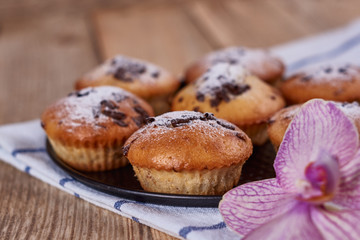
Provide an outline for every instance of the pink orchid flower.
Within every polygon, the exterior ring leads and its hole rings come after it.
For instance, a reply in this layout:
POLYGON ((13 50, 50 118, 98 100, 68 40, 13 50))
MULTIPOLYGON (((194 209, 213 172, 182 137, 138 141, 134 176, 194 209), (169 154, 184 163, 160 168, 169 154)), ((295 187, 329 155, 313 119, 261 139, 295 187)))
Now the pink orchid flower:
POLYGON ((360 157, 358 133, 353 123, 332 103, 317 99, 310 101, 303 106, 288 128, 276 157, 274 164, 277 179, 270 179, 244 184, 227 192, 220 203, 219 208, 227 226, 248 239, 360 239, 360 157))

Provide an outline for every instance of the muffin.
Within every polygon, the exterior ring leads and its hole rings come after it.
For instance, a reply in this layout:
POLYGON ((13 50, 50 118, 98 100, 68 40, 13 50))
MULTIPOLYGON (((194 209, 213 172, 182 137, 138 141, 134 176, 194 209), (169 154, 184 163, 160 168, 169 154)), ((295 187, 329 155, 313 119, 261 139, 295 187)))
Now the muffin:
POLYGON ((307 68, 291 76, 280 84, 280 89, 288 104, 296 104, 303 103, 314 98, 321 98, 321 99, 345 102, 360 101, 360 67, 352 64, 338 63, 334 63, 332 64, 318 65, 307 68))
POLYGON ((251 139, 254 145, 262 145, 267 140, 266 125, 267 121, 272 115, 285 106, 285 103, 278 90, 260 80, 255 76, 248 73, 245 69, 238 65, 226 63, 218 63, 212 67, 195 82, 186 86, 175 96, 172 105, 172 111, 186 110, 190 110, 202 112, 212 112, 216 117, 224 119, 236 125, 244 131, 251 139))
MULTIPOLYGON (((275 149, 278 150, 286 131, 288 126, 299 110, 302 105, 298 104, 296 105, 290 106, 283 109, 278 112, 270 119, 268 123, 268 127, 267 131, 268 131, 269 138, 275 149)), ((339 102, 335 102, 335 104, 338 108, 344 112, 346 116, 352 120, 355 124, 360 133, 360 107, 357 102, 349 103, 344 102, 344 103, 339 102)))
POLYGON ((169 110, 172 95, 178 88, 180 84, 180 80, 161 67, 155 65, 145 61, 120 55, 118 55, 113 58, 106 61, 102 64, 82 77, 76 82, 75 87, 78 90, 86 87, 108 85, 119 87, 124 89, 142 98, 151 104, 156 114, 164 113, 169 110))
POLYGON ((187 111, 180 111, 166 113, 157 117, 148 119, 148 124, 133 134, 126 142, 124 146, 124 153, 129 160, 143 189, 152 192, 195 195, 221 195, 236 185, 240 178, 242 166, 252 153, 252 146, 251 141, 246 134, 234 125, 224 120, 215 118, 212 114, 187 111))
POLYGON ((206 72, 208 68, 209 68, 218 63, 223 63, 238 64, 243 67, 247 69, 251 74, 256 76, 262 80, 268 83, 273 83, 281 79, 285 69, 283 62, 278 58, 272 55, 269 51, 262 49, 254 49, 242 47, 230 47, 223 49, 210 53, 188 67, 185 74, 185 80, 187 84, 193 82, 206 72))
POLYGON ((146 117, 153 116, 153 111, 150 105, 143 100, 128 92, 116 87, 106 86, 101 87, 89 88, 74 92, 56 102, 44 111, 41 118, 42 126, 54 151, 60 159, 75 169, 83 171, 101 171, 113 169, 127 165, 128 161, 123 155, 122 146, 130 135, 141 127, 145 122, 146 117))

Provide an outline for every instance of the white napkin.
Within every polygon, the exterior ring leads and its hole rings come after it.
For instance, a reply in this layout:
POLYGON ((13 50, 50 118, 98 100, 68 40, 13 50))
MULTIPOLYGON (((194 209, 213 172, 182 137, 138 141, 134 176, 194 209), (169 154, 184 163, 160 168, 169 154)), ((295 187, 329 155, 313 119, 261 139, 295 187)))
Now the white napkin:
MULTIPOLYGON (((217 208, 199 208, 166 206, 142 203, 113 196, 91 189, 75 180, 54 164, 48 155, 45 148, 45 132, 41 129, 39 119, 29 122, 7 125, 0 127, 0 159, 15 167, 60 189, 92 203, 126 217, 179 238, 190 239, 240 239, 241 237, 227 228, 217 208)), ((342 28, 333 31, 280 46, 273 47, 272 51, 282 57, 288 67, 287 74, 309 65, 338 60, 360 64, 360 19, 342 28)))

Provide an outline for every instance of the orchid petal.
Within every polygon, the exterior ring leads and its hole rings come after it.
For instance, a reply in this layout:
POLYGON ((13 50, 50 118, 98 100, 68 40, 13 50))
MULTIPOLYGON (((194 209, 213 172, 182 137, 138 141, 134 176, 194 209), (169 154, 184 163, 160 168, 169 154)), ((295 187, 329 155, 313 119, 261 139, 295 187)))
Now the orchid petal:
POLYGON ((284 192, 275 179, 268 179, 266 180, 258 181, 245 184, 231 190, 224 195, 222 200, 219 205, 219 209, 228 227, 240 234, 244 235, 268 221, 278 216, 283 214, 290 209, 292 209, 297 202, 294 198, 294 195, 284 192))
POLYGON ((297 239, 301 240, 306 239, 316 239, 318 240, 325 239, 320 232, 316 227, 313 222, 311 218, 311 210, 312 206, 305 203, 300 203, 300 202, 286 213, 277 217, 256 229, 248 234, 244 239, 248 240, 271 239, 293 240, 297 239))
POLYGON ((342 239, 360 239, 360 227, 359 223, 360 215, 360 211, 353 210, 339 211, 330 211, 326 209, 312 208, 311 211, 311 215, 314 223, 319 230, 321 232, 325 239, 335 239, 333 240, 342 239))
POLYGON ((333 203, 342 207, 346 209, 353 209, 360 210, 360 151, 359 149, 356 155, 353 160, 346 165, 340 169, 341 174, 340 183, 339 189, 332 201, 333 203))
POLYGON ((293 192, 298 191, 295 184, 298 179, 304 179, 304 171, 307 165, 316 158, 319 149, 322 149, 338 159, 340 167, 344 165, 350 161, 354 155, 358 146, 358 133, 355 126, 352 121, 347 118, 343 112, 336 107, 334 103, 316 99, 310 101, 303 105, 289 126, 286 132, 282 143, 280 146, 274 165, 278 181, 281 186, 288 191, 293 192))

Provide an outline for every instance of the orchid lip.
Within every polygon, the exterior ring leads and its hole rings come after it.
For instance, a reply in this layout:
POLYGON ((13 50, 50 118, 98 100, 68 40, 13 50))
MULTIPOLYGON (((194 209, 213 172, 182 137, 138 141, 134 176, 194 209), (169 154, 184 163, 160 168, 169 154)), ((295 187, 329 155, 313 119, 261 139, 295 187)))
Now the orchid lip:
POLYGON ((309 202, 314 204, 318 204, 323 203, 329 201, 333 198, 336 191, 338 187, 340 179, 339 166, 337 158, 331 155, 326 151, 320 150, 315 159, 315 161, 310 162, 306 167, 304 173, 305 179, 298 180, 296 184, 299 190, 298 200, 309 202))

